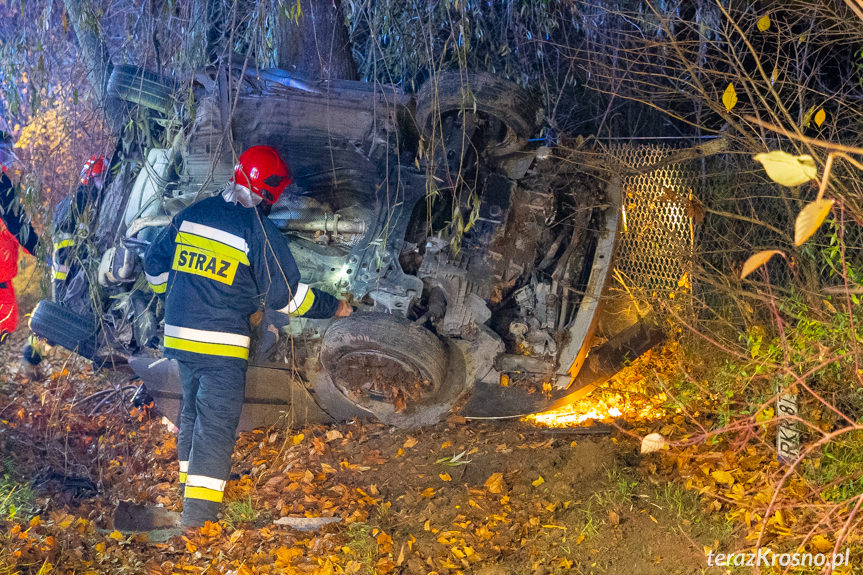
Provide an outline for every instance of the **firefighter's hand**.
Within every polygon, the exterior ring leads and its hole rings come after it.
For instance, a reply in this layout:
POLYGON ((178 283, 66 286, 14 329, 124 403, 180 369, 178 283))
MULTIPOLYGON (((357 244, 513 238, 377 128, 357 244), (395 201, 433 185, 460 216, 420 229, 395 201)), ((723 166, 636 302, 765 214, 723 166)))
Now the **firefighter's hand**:
POLYGON ((337 309, 333 317, 341 318, 348 317, 353 311, 352 306, 345 300, 339 300, 337 309))

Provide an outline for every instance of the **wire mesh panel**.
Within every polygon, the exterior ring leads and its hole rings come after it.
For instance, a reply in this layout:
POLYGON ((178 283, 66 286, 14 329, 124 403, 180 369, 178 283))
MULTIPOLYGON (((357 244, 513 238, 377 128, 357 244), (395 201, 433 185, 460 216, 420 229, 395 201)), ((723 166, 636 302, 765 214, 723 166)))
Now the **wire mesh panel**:
MULTIPOLYGON (((727 153, 679 162, 669 161, 676 148, 658 145, 618 145, 607 150, 623 173, 623 203, 613 279, 605 292, 605 315, 614 317, 613 322, 630 322, 652 309, 661 319, 681 319, 703 330, 733 326, 740 328, 764 324, 765 307, 758 304, 762 293, 800 298, 808 305, 818 305, 823 300, 822 287, 842 285, 838 223, 830 217, 802 247, 794 244, 795 219, 805 205, 815 197, 817 186, 784 187, 770 180, 751 154, 727 153), (764 250, 778 250, 784 257, 774 257, 744 279, 740 278, 743 264, 750 256, 764 250)), ((845 244, 844 253, 851 266, 863 266, 863 226, 844 227, 843 231, 845 244)))
MULTIPOLYGON (((654 304, 658 301, 669 302, 675 307, 688 307, 688 295, 691 291, 692 266, 698 204, 693 187, 697 174, 688 164, 661 164, 673 150, 669 147, 650 145, 620 145, 612 148, 611 152, 625 167, 637 170, 659 163, 659 168, 624 176, 621 232, 618 242, 615 273, 615 290, 622 290, 638 304, 654 304)), ((664 306, 652 305, 657 311, 664 306)))

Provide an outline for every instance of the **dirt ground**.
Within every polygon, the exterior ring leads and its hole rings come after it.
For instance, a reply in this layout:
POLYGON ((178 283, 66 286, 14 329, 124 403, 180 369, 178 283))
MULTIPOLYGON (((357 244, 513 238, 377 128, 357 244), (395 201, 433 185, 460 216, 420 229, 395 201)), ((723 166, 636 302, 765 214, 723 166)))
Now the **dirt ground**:
POLYGON ((118 500, 134 500, 178 510, 176 440, 157 412, 110 401, 97 408, 90 393, 127 382, 116 374, 94 374, 85 363, 57 350, 44 362, 42 382, 26 381, 18 371, 17 354, 26 332, 24 327, 0 353, 0 458, 5 469, 0 487, 0 573, 229 573, 236 575, 259 573, 549 574, 683 575, 721 572, 707 566, 707 550, 735 548, 736 535, 721 514, 705 514, 695 493, 650 475, 652 455, 639 456, 638 442, 614 427, 547 428, 520 422, 473 423, 454 418, 430 428, 401 430, 364 422, 290 429, 279 426, 242 434, 238 441, 221 523, 159 543, 115 530, 110 517, 118 500), (288 519, 334 517, 339 521, 307 532, 280 523, 288 519))

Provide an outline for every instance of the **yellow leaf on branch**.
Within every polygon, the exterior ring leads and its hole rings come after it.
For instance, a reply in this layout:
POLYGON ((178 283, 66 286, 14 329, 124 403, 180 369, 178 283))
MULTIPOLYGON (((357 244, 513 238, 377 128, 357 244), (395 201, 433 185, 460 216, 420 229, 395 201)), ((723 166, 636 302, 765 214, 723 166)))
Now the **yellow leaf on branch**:
POLYGON ((729 113, 736 105, 738 101, 738 97, 733 82, 732 81, 727 87, 723 95, 722 100, 723 104, 729 113))
POLYGON ((769 259, 778 254, 782 254, 781 250, 764 250, 749 257, 744 264, 741 273, 741 279, 744 279, 754 271, 769 261, 769 259))
POLYGON ((812 119, 815 114, 817 110, 816 106, 812 105, 804 114, 803 118, 801 123, 804 128, 810 127, 812 119))
POLYGON ((817 231, 830 212, 836 200, 823 199, 817 199, 807 205, 799 214, 796 219, 795 226, 795 245, 800 246, 817 231))
POLYGON ((757 22, 757 26, 758 30, 762 32, 766 31, 770 28, 771 24, 770 19, 768 15, 763 15, 757 22))
POLYGON ((817 126, 820 127, 826 119, 826 114, 825 109, 821 108, 815 113, 814 120, 817 126))
POLYGON ((782 185, 790 187, 801 185, 816 178, 817 168, 813 158, 808 155, 795 156, 783 151, 776 150, 768 153, 755 154, 754 159, 762 164, 768 176, 771 180, 782 185))

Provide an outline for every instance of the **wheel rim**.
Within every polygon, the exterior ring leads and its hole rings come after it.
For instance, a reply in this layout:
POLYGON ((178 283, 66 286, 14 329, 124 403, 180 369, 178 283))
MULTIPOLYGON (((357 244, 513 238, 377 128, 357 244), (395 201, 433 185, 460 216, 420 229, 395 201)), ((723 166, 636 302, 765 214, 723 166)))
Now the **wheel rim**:
POLYGON ((346 396, 362 406, 379 406, 383 403, 392 405, 397 412, 407 412, 422 404, 423 399, 436 392, 434 383, 418 366, 395 353, 388 353, 383 351, 359 350, 346 353, 328 370, 334 382, 346 396))

